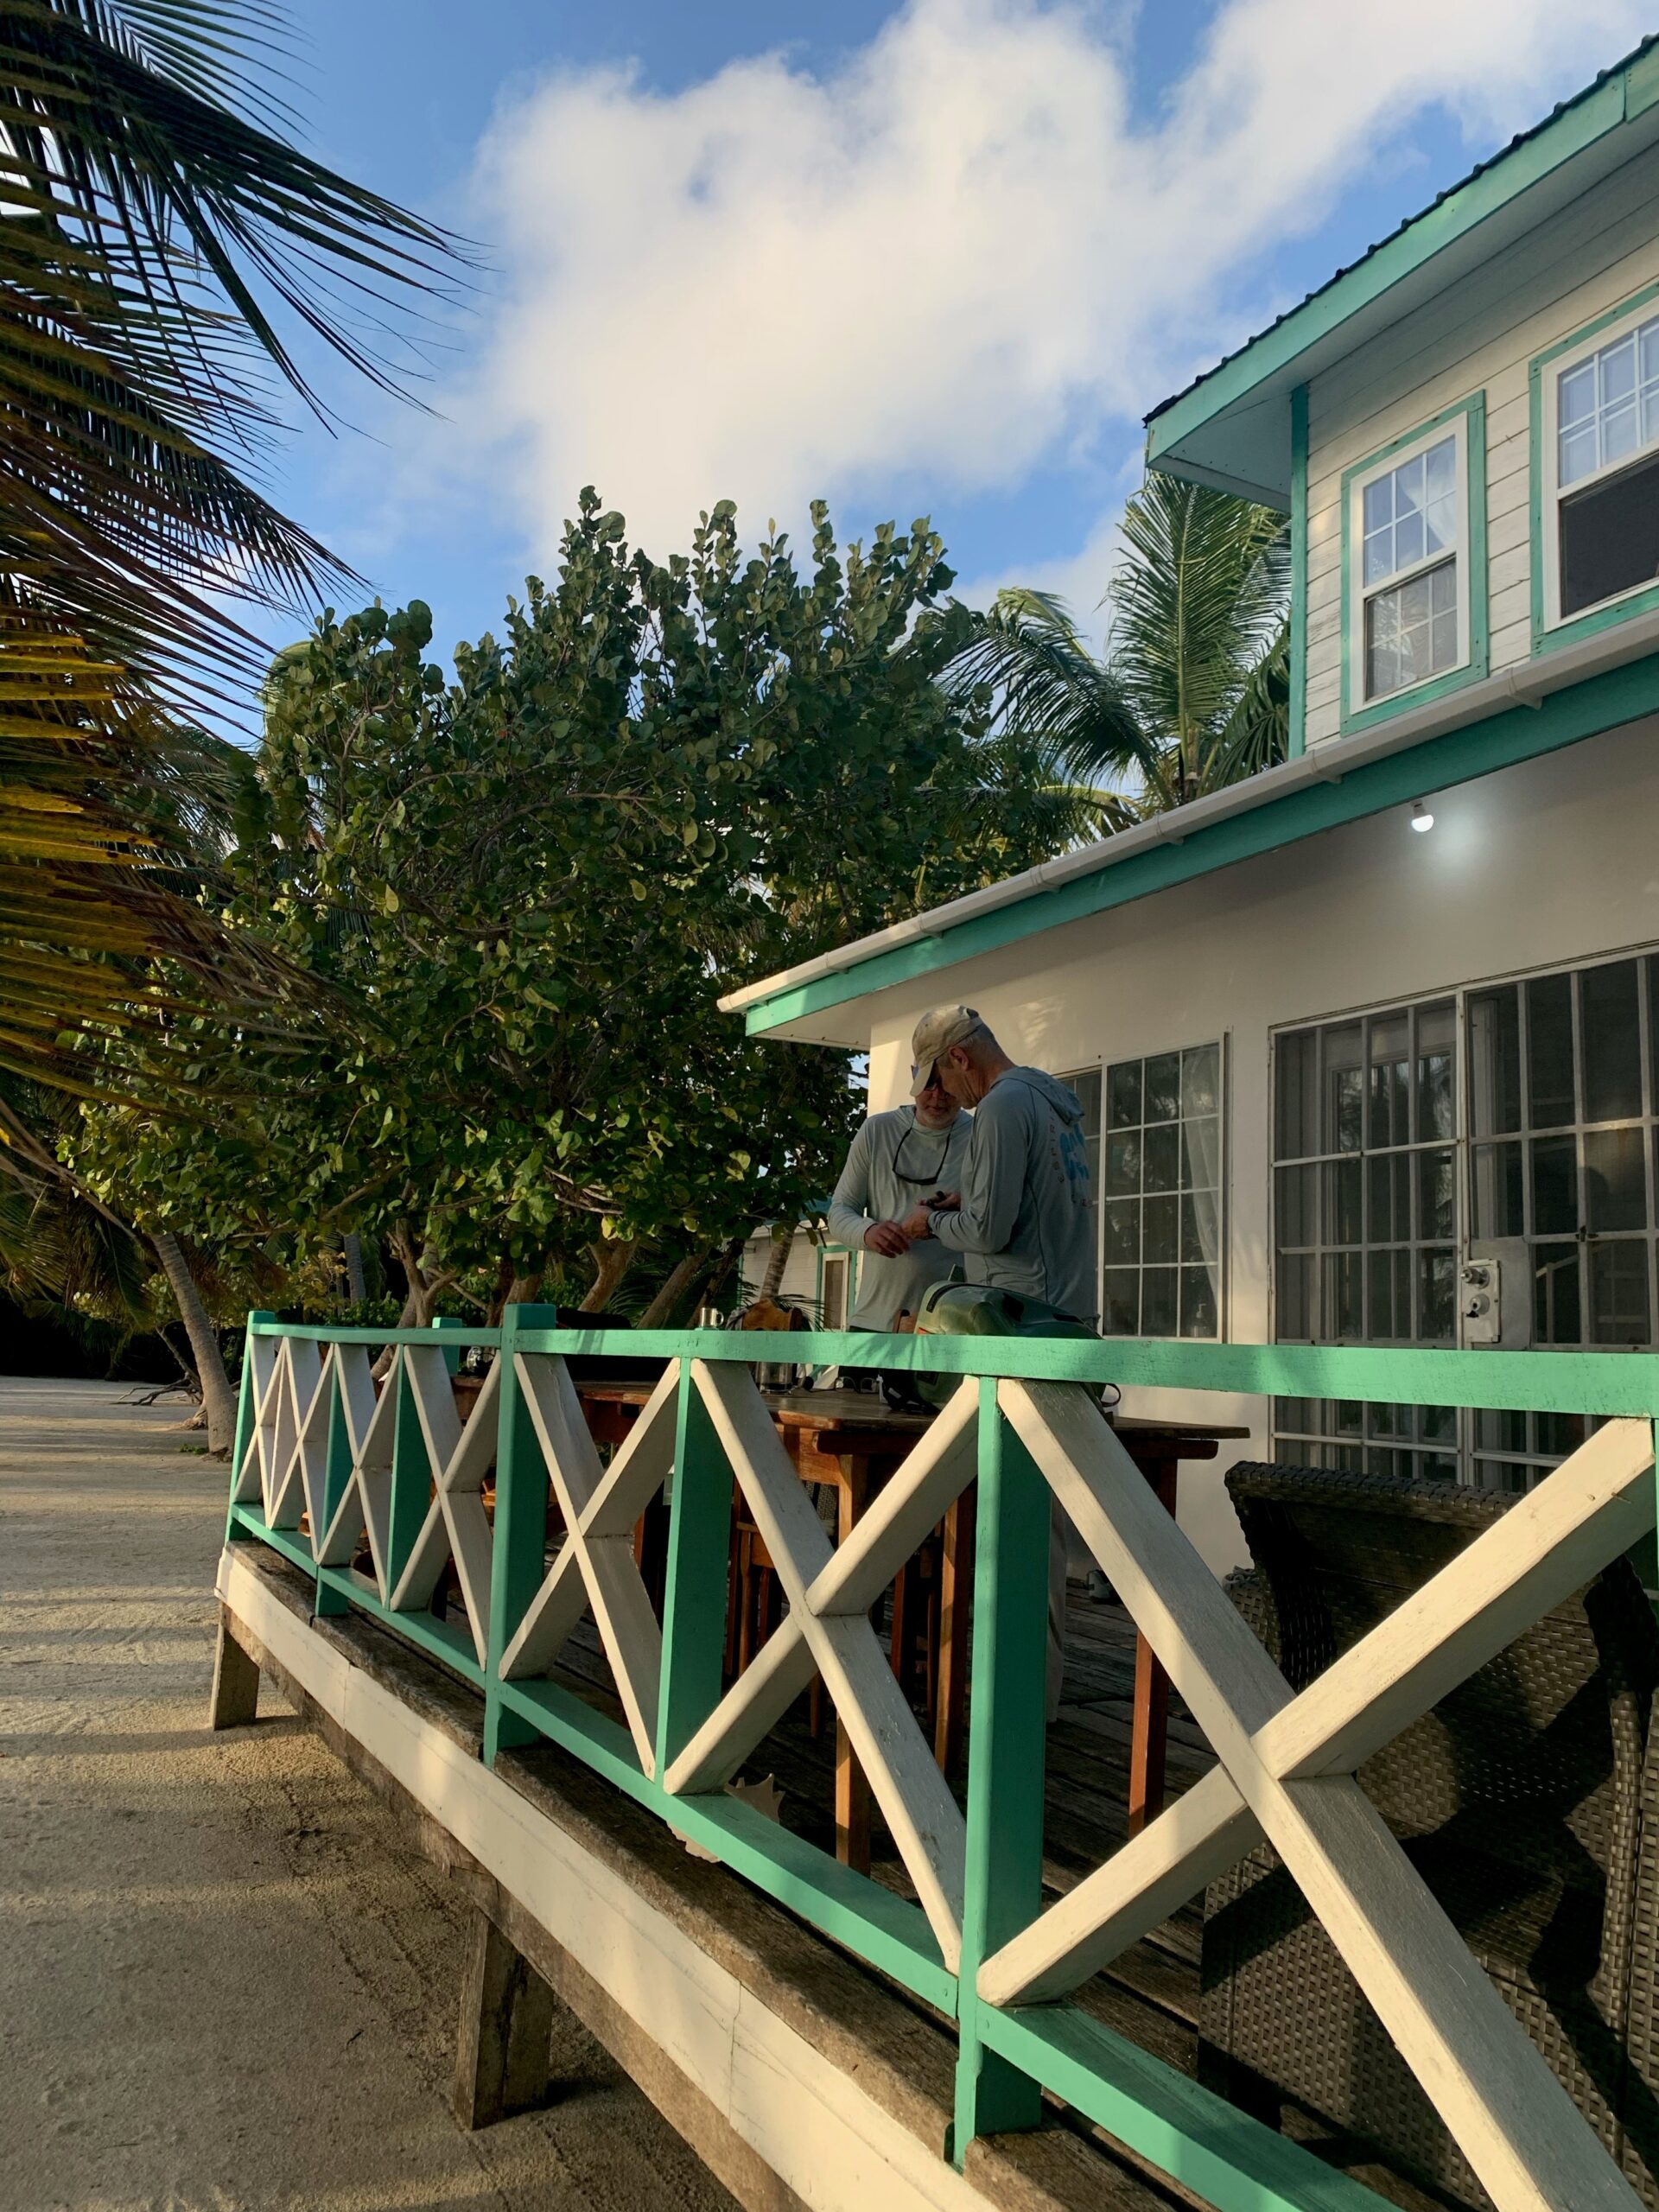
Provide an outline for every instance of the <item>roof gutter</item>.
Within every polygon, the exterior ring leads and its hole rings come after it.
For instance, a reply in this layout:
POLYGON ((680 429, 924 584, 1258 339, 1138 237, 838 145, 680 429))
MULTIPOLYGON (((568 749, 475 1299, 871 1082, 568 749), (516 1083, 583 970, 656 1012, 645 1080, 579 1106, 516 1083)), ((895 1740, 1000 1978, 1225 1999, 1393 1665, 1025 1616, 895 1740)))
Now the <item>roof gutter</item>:
POLYGON ((943 938, 965 923, 1128 861, 1156 847, 1180 844, 1198 830, 1267 806, 1313 785, 1339 782, 1350 772, 1429 739, 1519 706, 1539 706, 1545 697, 1592 676, 1647 656, 1659 647, 1659 611, 1499 672, 1442 700, 1402 712, 1376 730, 1322 742, 1301 756, 1121 832, 768 976, 720 999, 719 1010, 733 1014, 830 976, 842 974, 899 947, 943 938))

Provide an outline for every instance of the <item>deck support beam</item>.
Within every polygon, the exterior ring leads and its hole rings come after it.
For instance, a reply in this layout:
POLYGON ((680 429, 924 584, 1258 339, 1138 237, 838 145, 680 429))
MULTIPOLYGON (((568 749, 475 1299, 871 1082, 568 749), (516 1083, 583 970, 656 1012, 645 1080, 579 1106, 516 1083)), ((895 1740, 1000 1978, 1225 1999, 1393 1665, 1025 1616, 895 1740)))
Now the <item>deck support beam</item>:
POLYGON ((256 1719, 260 1675, 257 1663, 234 1637, 226 1608, 220 1604, 208 1723, 210 1730, 218 1731, 250 1724, 256 1719))
POLYGON ((550 2044, 556 1999, 552 1989, 481 1906, 474 1908, 473 1934, 461 1987, 453 2104, 458 2122, 471 2132, 548 2102, 550 2044))

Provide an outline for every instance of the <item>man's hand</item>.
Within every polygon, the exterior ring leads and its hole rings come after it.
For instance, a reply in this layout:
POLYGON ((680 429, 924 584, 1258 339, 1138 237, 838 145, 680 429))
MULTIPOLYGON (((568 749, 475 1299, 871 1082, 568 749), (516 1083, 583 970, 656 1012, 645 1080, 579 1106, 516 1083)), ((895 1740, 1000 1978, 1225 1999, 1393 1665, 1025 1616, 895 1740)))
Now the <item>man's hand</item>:
POLYGON ((881 1256, 897 1257, 904 1255, 909 1250, 912 1231, 909 1224, 902 1225, 893 1219, 873 1223, 864 1232, 863 1243, 867 1249, 881 1256))
POLYGON ((907 1241, 930 1238, 933 1233, 932 1216, 926 1206, 918 1205, 905 1220, 902 1225, 902 1234, 907 1241))

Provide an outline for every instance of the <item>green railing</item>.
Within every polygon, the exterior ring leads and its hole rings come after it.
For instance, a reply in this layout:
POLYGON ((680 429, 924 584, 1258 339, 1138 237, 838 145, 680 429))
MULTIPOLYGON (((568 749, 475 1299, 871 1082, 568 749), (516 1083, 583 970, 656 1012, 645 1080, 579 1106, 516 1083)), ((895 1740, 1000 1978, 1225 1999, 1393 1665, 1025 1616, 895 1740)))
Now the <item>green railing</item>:
MULTIPOLYGON (((824 1332, 772 1338, 716 1331, 610 1332, 555 1327, 550 1309, 516 1306, 497 1331, 440 1323, 436 1332, 302 1328, 251 1316, 226 1541, 259 1540, 315 1577, 319 1615, 357 1608, 410 1640, 482 1693, 485 1756, 549 1738, 774 1899, 958 2024, 956 2161, 976 2134, 1035 2125, 1046 2088, 1222 2212, 1357 2212, 1382 2200, 1305 2149, 1260 2125, 1066 2002, 988 2003, 976 1988, 982 1966, 1033 1926, 1041 1911, 1047 1491, 1097 1480, 1066 1460, 1063 1433, 1084 1384, 1575 1414, 1640 1421, 1622 1435, 1648 1452, 1659 1416, 1659 1355, 1621 1352, 1510 1352, 893 1338, 824 1332), (978 1492, 966 1811, 959 1858, 939 1876, 950 1903, 931 1912, 846 1866, 719 1788, 675 1789, 674 1767, 722 1704, 732 1483, 756 1477, 738 1441, 747 1370, 785 1351, 798 1364, 931 1370, 977 1380, 955 1412, 978 1492), (631 1732, 552 1679, 502 1665, 546 1577, 550 1421, 556 1432, 565 1359, 677 1362, 674 1403, 658 1408, 671 1497, 659 1666, 650 1713, 631 1732), (487 1619, 472 1637, 418 1602, 394 1603, 435 1505, 429 1377, 474 1346, 495 1353, 493 1399, 478 1410, 491 1428, 497 1496, 487 1551, 487 1619), (385 1573, 373 1580, 317 1555, 365 1455, 377 1463, 385 1573), (372 1443, 365 1436, 367 1352, 403 1346, 372 1443), (298 1470, 275 1510, 258 1470, 286 1454, 298 1470)), ((1654 1485, 1629 1473, 1588 1484, 1573 1524, 1580 1565, 1591 1522, 1609 1558, 1631 1536, 1607 1504, 1650 1527, 1654 1485)), ((1514 1570, 1522 1595, 1548 1583, 1548 1557, 1514 1570)), ((1114 1552, 1103 1564, 1132 1590, 1141 1558, 1114 1552)), ((1501 2173, 1454 2119, 1453 2130, 1477 2165, 1501 2173)), ((845 1638, 845 1620, 826 1599, 820 1633, 845 1638)), ((1143 1529, 1123 1541, 1167 1546, 1185 1540, 1143 1529)), ((1499 2184, 1497 2201, 1545 2202, 1499 2184)), ((1470 2136, 1486 2123, 1478 2084, 1470 2136)))

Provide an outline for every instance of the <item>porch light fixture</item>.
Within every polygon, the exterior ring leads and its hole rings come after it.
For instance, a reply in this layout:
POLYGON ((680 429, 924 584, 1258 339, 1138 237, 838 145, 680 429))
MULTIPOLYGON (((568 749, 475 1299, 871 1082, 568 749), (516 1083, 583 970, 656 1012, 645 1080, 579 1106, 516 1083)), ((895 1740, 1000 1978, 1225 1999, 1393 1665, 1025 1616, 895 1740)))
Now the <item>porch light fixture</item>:
POLYGON ((1419 832, 1426 832, 1433 829, 1434 817, 1421 799, 1413 803, 1410 822, 1411 830, 1419 832))

